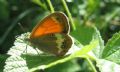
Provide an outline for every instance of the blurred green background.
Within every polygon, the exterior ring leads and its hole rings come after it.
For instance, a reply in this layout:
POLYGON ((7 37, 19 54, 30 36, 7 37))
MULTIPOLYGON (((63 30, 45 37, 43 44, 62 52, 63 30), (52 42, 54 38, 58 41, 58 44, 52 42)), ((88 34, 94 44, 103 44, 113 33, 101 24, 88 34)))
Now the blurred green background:
MULTIPOLYGON (((48 3, 47 0, 10 0, 0 0, 0 37, 0 53, 2 54, 6 53, 13 44, 14 41, 16 36, 21 34, 22 33, 29 31, 33 30, 32 29, 36 24, 39 20, 49 13, 50 13, 50 8, 48 3), (21 27, 22 25, 23 29, 21 27)), ((75 23, 76 25, 76 23, 80 25, 89 26, 94 23, 101 32, 103 38, 106 42, 112 35, 112 34, 120 30, 120 1, 118 0, 66 0, 66 2, 75 23)), ((55 10, 56 11, 61 11, 65 13, 67 13, 66 12, 61 1, 62 0, 51 0, 51 4, 52 3, 55 10)))
MULTIPOLYGON (((79 33, 71 33, 75 35, 72 36, 74 36, 84 45, 85 45, 91 40, 89 40, 89 36, 87 37, 90 33, 90 28, 93 24, 94 25, 99 29, 103 39, 106 43, 108 39, 112 37, 113 34, 119 31, 120 31, 120 0, 65 0, 72 16, 73 20, 77 30, 79 30, 79 33), (77 34, 81 34, 81 37, 77 36, 77 34), (83 39, 82 36, 85 36, 83 39), (86 34, 87 32, 87 35, 86 34), (88 40, 85 40, 86 39, 88 40)), ((14 41, 17 36, 25 32, 31 32, 32 28, 36 25, 36 23, 51 12, 50 9, 50 7, 48 3, 48 0, 0 0, 0 38, 0 54, 4 54, 7 53, 7 52, 11 46, 13 46, 14 41)), ((61 1, 63 0, 50 0, 56 12, 57 11, 61 11, 65 13, 66 13, 66 11, 61 1)), ((70 31, 72 32, 72 30, 70 31)))

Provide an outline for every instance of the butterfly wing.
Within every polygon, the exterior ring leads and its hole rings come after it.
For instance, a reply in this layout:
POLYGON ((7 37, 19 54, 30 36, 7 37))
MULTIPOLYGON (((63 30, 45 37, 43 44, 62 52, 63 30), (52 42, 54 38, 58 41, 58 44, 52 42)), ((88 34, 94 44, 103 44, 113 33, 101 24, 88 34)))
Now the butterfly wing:
POLYGON ((35 46, 45 52, 53 54, 58 56, 62 56, 68 51, 72 44, 72 41, 70 36, 66 34, 62 33, 55 33, 53 34, 49 34, 41 36, 42 37, 35 38, 31 40, 33 45, 34 46, 35 46))
POLYGON ((30 36, 30 40, 31 44, 35 46, 41 50, 45 52, 51 53, 52 54, 59 55, 59 56, 63 55, 68 51, 72 44, 72 40, 70 36, 69 35, 69 25, 67 17, 62 13, 58 12, 56 12, 51 14, 45 18, 40 22, 37 25, 33 30, 30 36))
POLYGON ((60 12, 56 12, 51 14, 45 18, 40 22, 36 25, 32 31, 31 36, 30 34, 30 38, 34 38, 39 37, 42 35, 53 33, 65 33, 65 34, 69 33, 69 27, 68 23, 69 25, 68 20, 66 16, 66 15, 60 12))

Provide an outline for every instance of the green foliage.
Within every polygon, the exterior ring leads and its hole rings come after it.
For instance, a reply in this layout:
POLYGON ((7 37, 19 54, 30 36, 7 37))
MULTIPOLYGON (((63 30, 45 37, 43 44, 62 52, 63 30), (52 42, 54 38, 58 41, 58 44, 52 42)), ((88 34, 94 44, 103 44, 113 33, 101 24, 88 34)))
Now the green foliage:
POLYGON ((119 58, 120 58, 119 54, 120 56, 120 31, 119 33, 115 33, 112 38, 108 41, 103 51, 102 58, 105 58, 106 59, 114 62, 120 64, 119 58))
POLYGON ((97 65, 99 68, 101 72, 119 72, 120 70, 120 65, 117 64, 111 61, 109 61, 104 59, 101 59, 97 60, 97 65))
POLYGON ((11 56, 6 60, 5 64, 6 62, 6 64, 3 71, 6 72, 14 72, 18 71, 25 72, 26 71, 27 72, 28 70, 27 65, 23 58, 22 58, 18 56, 11 56))
POLYGON ((2 72, 3 71, 6 59, 10 56, 7 55, 0 55, 0 72, 2 72))
POLYGON ((6 0, 0 0, 0 11, 1 9, 0 16, 0 21, 4 20, 3 21, 6 19, 8 19, 9 15, 9 13, 8 8, 7 10, 8 5, 6 0))
POLYGON ((120 19, 120 2, 117 0, 28 0, 30 1, 26 0, 25 1, 21 0, 0 0, 0 34, 1 32, 0 39, 0 72, 19 72, 17 71, 24 72, 43 72, 41 71, 50 72, 102 72, 120 72, 120 19), (68 16, 70 23, 71 27, 71 31, 70 34, 72 37, 74 41, 73 45, 65 56, 59 57, 48 54, 41 51, 36 48, 36 49, 29 44, 31 43, 25 39, 30 37, 30 33, 26 31, 30 31, 31 33, 31 29, 36 25, 36 23, 42 19, 50 13, 55 12, 55 11, 59 11, 63 12, 68 16), (24 27, 20 28, 19 24, 24 27), (20 34, 24 32, 22 31, 26 32, 24 34, 20 34), (16 38, 14 37, 17 36, 16 38))
POLYGON ((76 21, 77 26, 76 24, 76 30, 75 30, 71 32, 71 35, 75 38, 81 43, 84 45, 90 44, 89 43, 92 39, 92 35, 94 31, 94 29, 90 27, 79 25, 78 24, 76 21))
POLYGON ((101 36, 99 31, 94 27, 94 31, 95 31, 93 35, 93 40, 96 39, 99 41, 99 45, 95 48, 94 47, 93 52, 97 58, 101 58, 104 47, 104 42, 101 36))
MULTIPOLYGON (((14 44, 15 46, 12 47, 8 52, 9 55, 12 55, 9 57, 8 58, 5 63, 6 63, 4 71, 6 72, 13 71, 17 71, 19 69, 24 70, 22 71, 26 70, 24 71, 28 70, 28 67, 30 71, 34 71, 40 69, 47 69, 48 71, 49 72, 49 70, 52 70, 48 68, 53 67, 53 68, 57 68, 55 67, 54 66, 58 64, 58 68, 59 67, 59 63, 61 67, 62 64, 63 66, 65 61, 66 67, 65 66, 66 71, 68 71, 69 72, 72 67, 76 67, 75 68, 71 70, 74 71, 79 70, 78 67, 77 63, 76 62, 72 63, 71 61, 68 61, 74 58, 79 57, 87 53, 93 49, 93 48, 97 46, 98 42, 98 41, 95 40, 88 45, 84 47, 80 50, 78 50, 69 56, 59 57, 54 56, 46 54, 43 53, 38 50, 37 52, 35 49, 28 45, 29 43, 29 41, 27 45, 25 44, 26 42, 24 39, 28 36, 29 38, 29 33, 25 33, 27 34, 23 34, 17 38, 14 44), (71 64, 69 67, 69 63, 71 64), (9 63, 12 62, 14 63, 9 63), (27 62, 27 67, 26 65, 27 62), (26 48, 27 46, 27 50, 26 48), (68 70, 66 69, 68 68, 68 70), (28 51, 25 51, 26 50, 28 51), (19 65, 16 65, 17 64, 19 65)), ((72 48, 76 48, 75 44, 72 48)), ((59 72, 61 71, 61 68, 60 70, 59 72)), ((56 69, 58 70, 59 70, 59 69, 56 69)))

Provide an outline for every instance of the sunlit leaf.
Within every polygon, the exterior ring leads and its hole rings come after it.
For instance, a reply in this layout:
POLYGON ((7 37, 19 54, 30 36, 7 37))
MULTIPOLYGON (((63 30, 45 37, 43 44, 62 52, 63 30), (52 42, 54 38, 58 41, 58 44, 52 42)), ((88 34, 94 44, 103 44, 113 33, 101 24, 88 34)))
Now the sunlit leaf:
POLYGON ((120 32, 119 32, 115 34, 114 34, 112 38, 108 41, 104 49, 102 54, 102 58, 112 61, 116 63, 120 64, 120 32))
POLYGON ((8 58, 5 63, 6 65, 4 67, 4 72, 18 72, 16 71, 23 72, 27 72, 28 70, 28 69, 25 59, 22 58, 18 56, 12 56, 8 58))
POLYGON ((102 38, 101 37, 100 33, 95 26, 94 29, 93 40, 98 40, 99 41, 99 45, 95 48, 94 47, 93 52, 97 58, 101 58, 102 52, 104 48, 104 42, 102 38))
POLYGON ((120 65, 117 64, 113 62, 106 60, 102 59, 98 59, 97 61, 97 65, 99 68, 100 72, 120 72, 120 65))

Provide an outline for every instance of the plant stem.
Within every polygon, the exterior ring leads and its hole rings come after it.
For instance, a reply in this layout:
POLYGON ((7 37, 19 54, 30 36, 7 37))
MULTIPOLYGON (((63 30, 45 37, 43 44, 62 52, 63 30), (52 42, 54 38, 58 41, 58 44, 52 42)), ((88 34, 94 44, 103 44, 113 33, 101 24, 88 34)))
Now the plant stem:
POLYGON ((29 9, 20 14, 11 24, 8 28, 0 39, 0 45, 2 45, 6 39, 7 37, 15 26, 19 23, 18 22, 26 16, 33 12, 35 10, 37 10, 32 8, 30 9, 29 9))
POLYGON ((54 14, 54 8, 50 0, 47 0, 47 2, 50 8, 52 14, 53 12, 54 14))
POLYGON ((94 72, 98 72, 97 71, 91 60, 87 57, 85 57, 88 62, 92 68, 94 72))
POLYGON ((61 0, 65 9, 70 20, 71 26, 73 31, 74 30, 76 29, 73 21, 72 16, 70 12, 66 3, 65 0, 61 0))
POLYGON ((40 6, 46 10, 47 10, 47 5, 46 7, 45 3, 42 3, 41 0, 31 0, 32 2, 40 6))

